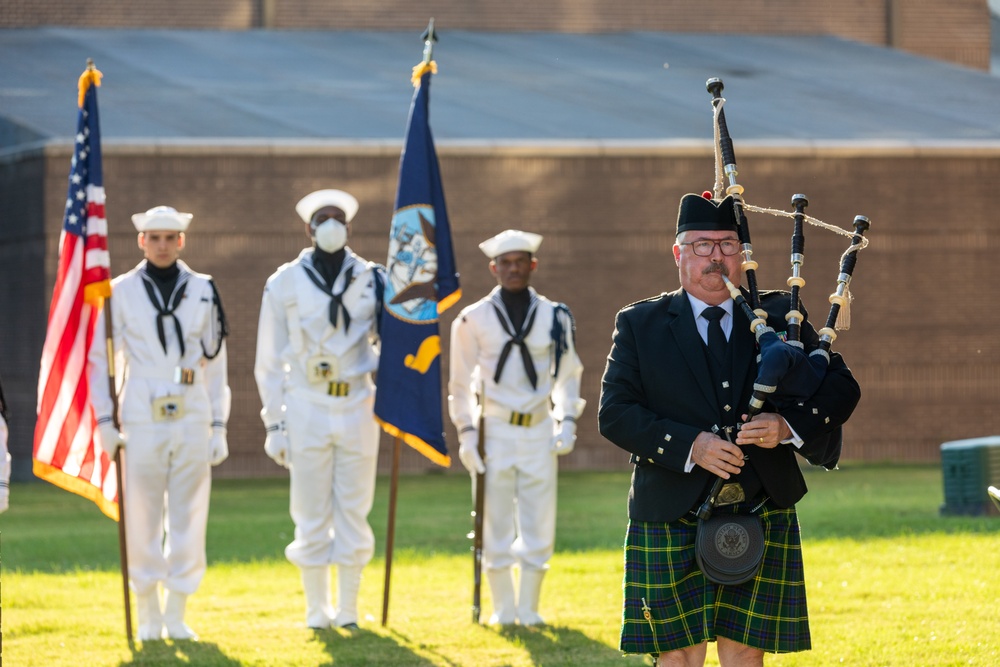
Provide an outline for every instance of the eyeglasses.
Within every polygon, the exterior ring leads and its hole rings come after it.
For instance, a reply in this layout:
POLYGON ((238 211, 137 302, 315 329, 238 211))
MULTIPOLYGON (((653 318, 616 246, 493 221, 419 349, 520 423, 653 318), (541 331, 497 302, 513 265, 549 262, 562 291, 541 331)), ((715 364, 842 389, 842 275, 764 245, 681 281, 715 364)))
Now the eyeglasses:
POLYGON ((689 242, 680 243, 677 245, 690 245, 694 254, 698 256, 706 257, 712 255, 715 246, 718 245, 723 255, 728 256, 732 256, 736 254, 740 251, 740 242, 735 239, 725 239, 720 241, 708 240, 700 240, 689 242))

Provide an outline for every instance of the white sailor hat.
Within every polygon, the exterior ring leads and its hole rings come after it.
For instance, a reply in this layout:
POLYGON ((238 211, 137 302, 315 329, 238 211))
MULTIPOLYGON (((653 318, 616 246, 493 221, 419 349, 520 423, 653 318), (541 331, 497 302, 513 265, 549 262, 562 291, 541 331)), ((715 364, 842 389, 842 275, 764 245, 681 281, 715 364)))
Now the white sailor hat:
POLYGON ((359 204, 356 198, 344 191, 333 189, 323 189, 311 193, 302 198, 295 206, 295 210, 302 220, 308 224, 316 211, 327 206, 334 206, 344 211, 347 223, 351 222, 358 210, 359 204))
POLYGON ((493 259, 505 253, 520 251, 536 254, 543 239, 542 235, 516 230, 508 229, 489 239, 479 244, 479 247, 488 258, 493 259))
POLYGON ((138 232, 144 232, 153 230, 174 231, 185 232, 193 218, 193 214, 180 212, 170 206, 157 206, 142 213, 132 214, 132 221, 138 232))

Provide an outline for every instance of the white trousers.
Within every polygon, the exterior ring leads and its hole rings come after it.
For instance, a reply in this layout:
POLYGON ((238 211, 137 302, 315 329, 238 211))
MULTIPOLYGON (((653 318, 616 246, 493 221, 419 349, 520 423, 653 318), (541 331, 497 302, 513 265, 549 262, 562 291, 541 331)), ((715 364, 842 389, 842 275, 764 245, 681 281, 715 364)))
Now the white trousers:
POLYGON ((123 428, 127 441, 125 452, 125 512, 130 580, 138 595, 148 594, 161 582, 166 589, 189 595, 196 591, 206 571, 206 530, 211 488, 209 440, 212 432, 209 424, 179 420, 149 424, 124 424, 123 428))
POLYGON ((364 566, 370 561, 374 552, 375 540, 367 519, 373 503, 377 465, 379 427, 373 416, 373 396, 344 412, 331 410, 305 400, 289 401, 286 410, 286 425, 290 447, 290 513, 295 525, 294 540, 284 549, 287 559, 301 568, 334 564, 364 566))
POLYGON ((486 459, 483 543, 484 567, 488 569, 508 568, 516 563, 523 569, 545 569, 554 551, 557 491, 557 457, 551 450, 551 421, 530 429, 487 420, 486 433, 486 459))

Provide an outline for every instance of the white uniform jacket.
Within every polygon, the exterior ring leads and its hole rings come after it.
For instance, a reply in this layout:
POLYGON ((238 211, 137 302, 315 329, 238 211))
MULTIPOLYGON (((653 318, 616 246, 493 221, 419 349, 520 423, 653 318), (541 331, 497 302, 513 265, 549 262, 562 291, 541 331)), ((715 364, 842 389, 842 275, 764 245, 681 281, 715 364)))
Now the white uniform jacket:
MULTIPOLYGON (((113 279, 111 304, 116 377, 119 383, 120 420, 124 431, 127 424, 148 424, 154 421, 153 401, 169 396, 182 397, 183 421, 225 427, 230 414, 231 394, 227 377, 227 355, 225 342, 220 340, 219 315, 210 276, 193 272, 184 262, 178 261, 179 272, 175 291, 185 285, 184 295, 174 313, 179 324, 184 347, 183 355, 172 317, 163 318, 163 329, 166 351, 160 340, 157 327, 158 312, 144 286, 146 261, 142 261, 134 269, 113 279), (179 382, 178 368, 190 371, 188 382, 179 382)), ((92 402, 98 422, 111 418, 113 403, 108 388, 108 369, 105 318, 100 317, 89 355, 89 377, 92 389, 92 402)))
POLYGON ((338 312, 337 327, 332 326, 329 315, 331 296, 319 288, 306 272, 311 271, 322 282, 313 264, 313 248, 306 248, 295 260, 280 267, 267 281, 263 295, 258 331, 256 358, 254 373, 263 406, 261 416, 266 427, 284 421, 284 408, 289 394, 334 409, 353 410, 370 397, 375 388, 370 375, 378 367, 377 330, 376 317, 381 306, 376 293, 376 273, 380 267, 363 259, 347 248, 344 261, 333 287, 334 294, 341 294, 342 303, 351 320, 346 326, 342 311, 338 312), (319 381, 314 372, 317 359, 322 359, 332 367, 328 376, 319 381), (331 379, 348 386, 346 395, 330 396, 331 379))
POLYGON ((451 335, 449 397, 449 416, 458 431, 478 426, 477 392, 484 381, 489 416, 502 410, 528 414, 544 414, 558 421, 568 417, 575 419, 582 413, 586 403, 580 396, 580 381, 583 368, 575 347, 572 318, 566 309, 560 308, 530 287, 531 298, 527 318, 534 312, 534 322, 525 340, 536 372, 537 386, 533 388, 522 363, 521 352, 516 346, 511 349, 498 382, 494 382, 494 375, 502 350, 510 338, 498 319, 498 310, 507 320, 508 328, 514 330, 500 297, 500 288, 496 287, 489 295, 462 310, 452 324, 451 335), (565 347, 560 356, 558 371, 554 376, 557 341, 553 337, 554 318, 558 318, 565 347))

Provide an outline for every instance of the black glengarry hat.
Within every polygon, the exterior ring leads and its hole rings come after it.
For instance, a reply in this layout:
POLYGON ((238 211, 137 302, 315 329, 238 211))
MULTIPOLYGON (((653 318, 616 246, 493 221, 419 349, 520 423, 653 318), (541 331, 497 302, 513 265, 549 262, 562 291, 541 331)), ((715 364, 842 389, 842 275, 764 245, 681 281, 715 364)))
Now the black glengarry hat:
POLYGON ((702 195, 691 193, 684 195, 681 199, 678 211, 676 235, 692 230, 705 231, 737 231, 734 208, 734 201, 732 196, 728 196, 720 202, 716 202, 702 195))

